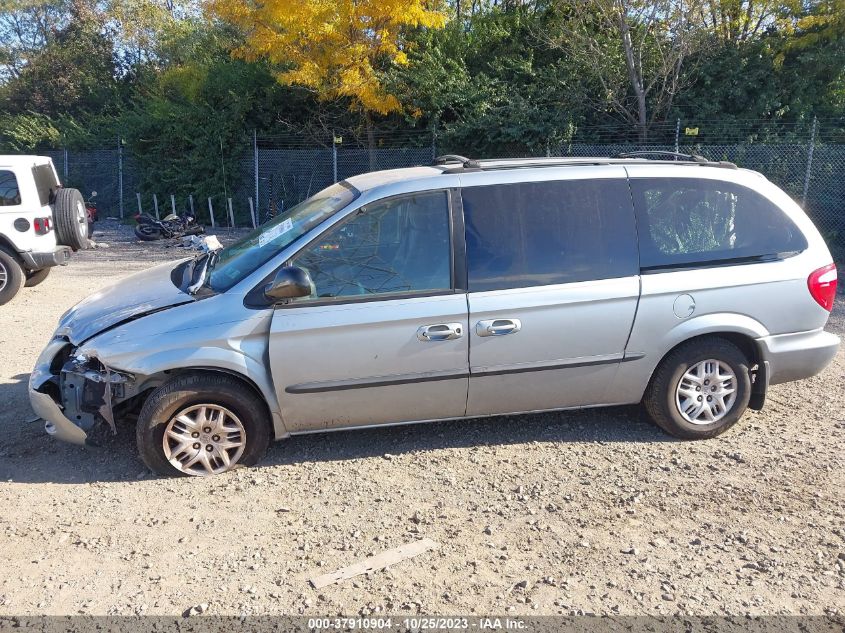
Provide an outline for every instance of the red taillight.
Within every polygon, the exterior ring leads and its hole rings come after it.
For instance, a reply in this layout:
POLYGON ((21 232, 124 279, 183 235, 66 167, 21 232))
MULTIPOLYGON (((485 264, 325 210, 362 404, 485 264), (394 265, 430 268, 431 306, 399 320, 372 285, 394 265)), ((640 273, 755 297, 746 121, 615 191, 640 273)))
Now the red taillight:
POLYGON ((36 234, 41 235, 45 234, 49 232, 51 228, 51 222, 49 216, 44 218, 35 218, 33 221, 33 226, 36 234))
POLYGON ((832 263, 812 272, 808 278, 808 286, 810 293, 817 303, 830 312, 834 304, 837 287, 837 270, 835 264, 832 263))

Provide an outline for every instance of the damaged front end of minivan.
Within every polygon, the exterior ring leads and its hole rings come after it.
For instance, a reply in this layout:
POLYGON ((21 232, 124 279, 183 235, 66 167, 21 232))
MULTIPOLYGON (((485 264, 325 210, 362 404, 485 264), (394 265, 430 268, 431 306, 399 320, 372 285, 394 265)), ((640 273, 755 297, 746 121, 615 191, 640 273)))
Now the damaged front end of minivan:
POLYGON ((99 445, 108 435, 116 434, 115 409, 137 395, 135 375, 113 369, 94 353, 81 353, 64 337, 56 337, 45 349, 30 377, 29 392, 32 406, 36 414, 44 420, 47 433, 61 440, 78 444, 99 445))
POLYGON ((116 433, 116 424, 137 402, 144 376, 114 368, 113 357, 102 345, 102 336, 120 331, 122 327, 180 305, 192 303, 197 299, 183 290, 191 277, 197 259, 165 263, 140 272, 111 286, 105 287, 65 312, 51 340, 40 356, 30 377, 29 386, 30 401, 36 414, 45 421, 45 431, 58 439, 78 444, 98 445, 106 436, 116 433))

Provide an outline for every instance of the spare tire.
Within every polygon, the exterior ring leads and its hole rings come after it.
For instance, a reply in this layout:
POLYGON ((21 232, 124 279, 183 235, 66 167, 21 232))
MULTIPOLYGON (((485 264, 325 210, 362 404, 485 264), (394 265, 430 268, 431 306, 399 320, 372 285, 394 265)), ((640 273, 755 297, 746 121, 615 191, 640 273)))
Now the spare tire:
POLYGON ((77 189, 61 188, 56 192, 54 204, 54 222, 57 233, 57 240, 59 244, 71 247, 74 251, 87 248, 89 243, 87 211, 81 194, 77 189))

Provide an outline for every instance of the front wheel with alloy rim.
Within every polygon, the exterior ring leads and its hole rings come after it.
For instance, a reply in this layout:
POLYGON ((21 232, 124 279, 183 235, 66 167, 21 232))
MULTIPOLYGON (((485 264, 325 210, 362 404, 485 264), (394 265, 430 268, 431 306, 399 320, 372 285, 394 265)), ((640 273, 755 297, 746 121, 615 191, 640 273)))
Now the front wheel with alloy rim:
POLYGON ((162 475, 206 476, 223 473, 239 466, 251 466, 258 462, 265 452, 270 440, 270 421, 265 403, 249 386, 229 375, 198 372, 175 377, 154 390, 145 402, 138 419, 136 435, 140 455, 149 468, 162 475))
POLYGON ((705 439, 717 436, 735 424, 746 410, 750 399, 751 385, 749 360, 737 346, 725 339, 713 337, 693 340, 678 347, 661 362, 652 378, 644 398, 645 407, 653 422, 672 435, 685 439, 705 439))
POLYGON ((25 280, 25 273, 15 257, 8 252, 0 248, 0 305, 7 303, 13 299, 18 293, 24 284, 25 280))

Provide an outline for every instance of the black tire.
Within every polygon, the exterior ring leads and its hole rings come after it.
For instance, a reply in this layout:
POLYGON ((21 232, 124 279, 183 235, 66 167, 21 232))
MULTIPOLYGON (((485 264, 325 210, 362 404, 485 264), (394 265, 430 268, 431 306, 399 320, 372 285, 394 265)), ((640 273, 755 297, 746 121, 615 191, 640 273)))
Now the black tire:
POLYGON ((88 248, 89 242, 87 209, 81 194, 77 189, 60 188, 56 193, 54 205, 54 220, 59 244, 69 246, 75 251, 88 248))
POLYGON ((52 268, 45 268, 39 270, 26 272, 26 279, 24 285, 26 287, 35 287, 44 281, 48 276, 52 268))
POLYGON ((145 224, 135 226, 134 231, 137 238, 143 241, 156 241, 164 238, 164 234, 158 227, 145 224))
POLYGON ((0 249, 0 305, 4 305, 13 299, 18 293, 25 283, 25 274, 23 269, 18 261, 12 254, 1 248, 0 249))
POLYGON ((165 430, 170 420, 180 411, 194 405, 216 405, 226 408, 240 419, 245 435, 245 448, 240 458, 234 466, 251 466, 257 463, 265 454, 271 438, 271 423, 265 402, 248 386, 231 376, 205 372, 198 372, 175 377, 154 390, 144 403, 137 422, 136 435, 139 453, 145 464, 156 473, 169 476, 188 475, 169 462, 165 456, 163 442, 165 430))
POLYGON ((708 439, 723 433, 738 421, 748 407, 751 391, 749 360, 737 346, 723 338, 709 337, 690 341, 680 346, 664 358, 653 375, 643 401, 646 410, 652 421, 669 434, 682 439, 708 439), (681 379, 687 371, 698 363, 712 358, 728 365, 736 377, 736 398, 723 418, 709 424, 693 423, 683 416, 676 401, 676 393, 681 379))

